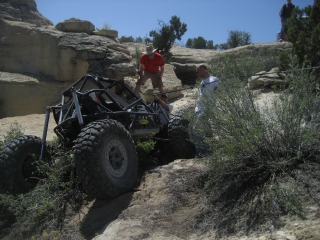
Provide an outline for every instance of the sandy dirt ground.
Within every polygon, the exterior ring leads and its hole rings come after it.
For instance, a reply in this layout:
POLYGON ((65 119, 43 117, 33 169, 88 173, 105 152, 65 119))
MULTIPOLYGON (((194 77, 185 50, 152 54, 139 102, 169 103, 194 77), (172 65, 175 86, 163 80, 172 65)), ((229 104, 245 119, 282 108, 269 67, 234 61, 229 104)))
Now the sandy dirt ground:
MULTIPOLYGON (((21 127, 21 131, 26 135, 34 135, 40 137, 42 137, 43 132, 44 128, 45 119, 46 115, 44 114, 30 114, 32 115, 21 116, 11 117, 0 119, 0 140, 3 140, 5 135, 9 132, 11 127, 15 126, 15 122, 21 127)), ((50 141, 54 139, 55 135, 54 131, 53 130, 56 125, 55 120, 54 122, 53 116, 51 116, 49 122, 48 130, 47 135, 47 140, 50 141)))

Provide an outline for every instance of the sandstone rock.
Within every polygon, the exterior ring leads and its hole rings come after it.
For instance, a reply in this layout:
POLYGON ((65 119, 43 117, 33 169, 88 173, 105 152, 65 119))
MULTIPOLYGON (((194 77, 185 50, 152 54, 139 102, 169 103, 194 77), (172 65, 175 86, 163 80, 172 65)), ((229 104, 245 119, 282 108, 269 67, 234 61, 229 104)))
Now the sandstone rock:
POLYGON ((120 63, 118 64, 111 64, 107 71, 106 75, 113 79, 120 80, 127 76, 134 76, 136 75, 136 71, 135 67, 131 64, 125 63, 120 63))
MULTIPOLYGON (((195 70, 197 65, 201 63, 210 63, 217 64, 222 61, 227 57, 239 56, 241 54, 245 54, 248 56, 255 56, 259 55, 272 54, 278 52, 286 51, 292 48, 292 44, 288 42, 275 42, 273 43, 261 43, 248 45, 222 51, 211 50, 207 49, 196 49, 186 48, 175 45, 171 48, 171 53, 166 61, 167 62, 175 66, 175 72, 177 76, 181 80, 183 84, 195 84, 197 78, 195 70)), ((145 44, 141 43, 123 43, 128 49, 131 53, 132 56, 135 56, 137 49, 140 51, 144 51, 145 44)), ((279 66, 278 62, 274 62, 274 66, 279 66)))
POLYGON ((175 68, 175 73, 184 84, 189 84, 194 85, 197 78, 196 71, 196 66, 200 63, 187 63, 183 64, 175 62, 171 62, 171 63, 175 68))
POLYGON ((95 29, 95 27, 90 21, 78 19, 76 18, 71 18, 69 19, 62 21, 64 22, 60 22, 54 27, 59 30, 65 32, 69 32, 84 33, 91 34, 95 29))
POLYGON ((101 30, 97 30, 92 32, 93 35, 98 35, 108 37, 114 38, 118 38, 118 31, 114 30, 110 30, 102 29, 101 30))
POLYGON ((285 79, 285 74, 279 72, 279 68, 274 68, 269 71, 270 72, 262 71, 258 73, 248 79, 248 84, 247 84, 250 89, 265 88, 271 88, 276 86, 281 87, 285 86, 289 83, 285 79))
POLYGON ((60 102, 62 92, 69 87, 70 83, 60 83, 53 81, 47 81, 43 79, 25 75, 4 72, 0 72, 0 102, 2 102, 1 111, 1 115, 5 117, 22 116, 32 114, 45 114, 46 110, 46 106, 53 105, 57 104, 59 100, 60 102))
POLYGON ((0 18, 13 21, 18 21, 30 23, 40 26, 43 25, 53 25, 53 23, 38 12, 37 7, 35 0, 1 0, 0 3, 0 18))
MULTIPOLYGON (((131 54, 130 52, 126 47, 121 44, 112 44, 108 46, 110 48, 116 51, 122 52, 127 55, 130 56, 130 63, 132 60, 131 54)), ((117 40, 116 38, 115 40, 117 40)))
MULTIPOLYGON (((0 58, 0 71, 19 73, 27 73, 45 76, 53 80, 60 81, 74 81, 88 73, 101 76, 108 77, 107 71, 111 64, 120 64, 125 63, 130 64, 131 58, 126 49, 111 38, 80 33, 67 33, 56 30, 53 26, 39 27, 28 23, 9 21, 0 19, 0 27, 2 30, 0 33, 0 38, 2 42, 0 46, 0 51, 4 57, 0 58)), ((127 73, 129 77, 136 72, 127 73)))

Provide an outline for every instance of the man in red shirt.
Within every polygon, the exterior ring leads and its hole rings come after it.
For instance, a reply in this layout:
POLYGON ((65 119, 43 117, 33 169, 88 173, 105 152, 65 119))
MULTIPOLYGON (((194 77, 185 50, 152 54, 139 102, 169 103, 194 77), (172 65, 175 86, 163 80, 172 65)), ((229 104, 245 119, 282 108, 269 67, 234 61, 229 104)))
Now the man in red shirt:
POLYGON ((155 51, 158 49, 153 49, 153 45, 149 45, 147 46, 146 47, 146 52, 143 52, 143 54, 140 59, 139 78, 139 79, 136 84, 136 87, 134 92, 136 96, 139 96, 140 89, 142 85, 146 82, 146 80, 150 78, 152 82, 153 88, 158 88, 161 94, 162 92, 163 94, 163 85, 162 78, 164 71, 164 65, 165 63, 163 58, 160 54, 155 51))

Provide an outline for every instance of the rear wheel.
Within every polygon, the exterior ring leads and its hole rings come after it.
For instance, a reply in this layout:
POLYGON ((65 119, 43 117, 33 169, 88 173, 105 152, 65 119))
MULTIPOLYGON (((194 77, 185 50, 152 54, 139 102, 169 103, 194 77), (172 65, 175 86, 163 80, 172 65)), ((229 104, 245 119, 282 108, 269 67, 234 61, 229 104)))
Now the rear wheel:
POLYGON ((179 111, 175 114, 172 115, 169 122, 168 129, 169 136, 172 147, 179 157, 182 158, 187 159, 195 157, 196 151, 194 143, 191 141, 191 137, 189 133, 189 120, 184 117, 184 115, 188 110, 189 109, 185 108, 179 111))
POLYGON ((135 145, 129 133, 122 124, 114 120, 101 120, 89 124, 83 129, 79 135, 75 145, 75 164, 77 173, 84 188, 88 194, 99 199, 103 199, 115 197, 132 189, 136 183, 138 171, 138 162, 135 145))
MULTIPOLYGON (((43 175, 39 173, 38 168, 44 161, 39 161, 40 154, 42 145, 39 137, 30 135, 26 135, 17 138, 10 141, 1 149, 0 154, 0 176, 1 174, 0 186, 1 192, 5 193, 6 192, 13 194, 18 193, 24 193, 34 188, 37 184, 39 180, 43 175)), ((46 146, 43 151, 43 160, 50 160, 50 154, 49 154, 46 146)))
POLYGON ((158 141, 155 146, 154 148, 155 150, 155 155, 157 158, 158 164, 161 165, 166 165, 170 163, 179 158, 173 148, 171 144, 166 142, 160 142, 158 141))

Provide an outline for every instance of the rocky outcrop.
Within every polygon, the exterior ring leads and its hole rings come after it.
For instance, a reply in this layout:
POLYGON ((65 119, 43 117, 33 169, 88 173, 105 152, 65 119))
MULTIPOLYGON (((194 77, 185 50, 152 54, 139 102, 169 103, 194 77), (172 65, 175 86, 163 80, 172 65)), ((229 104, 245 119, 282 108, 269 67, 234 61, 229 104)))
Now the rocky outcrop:
POLYGON ((1 43, 0 50, 2 56, 6 56, 0 58, 0 71, 19 73, 25 73, 43 76, 56 81, 74 81, 88 73, 96 75, 118 79, 122 79, 124 75, 127 76, 134 76, 136 72, 131 63, 131 57, 128 51, 116 41, 111 38, 93 35, 89 35, 85 33, 64 32, 57 30, 52 26, 40 27, 32 24, 21 22, 2 20, 0 18, 0 27, 2 30, 0 34, 1 43), (115 75, 113 69, 115 64, 121 64, 122 71, 120 76, 115 75), (112 66, 112 69, 108 69, 112 66))
MULTIPOLYGON (((197 64, 202 63, 206 63, 217 64, 225 58, 228 57, 236 57, 241 54, 252 57, 261 55, 262 56, 269 54, 276 54, 291 49, 292 45, 288 42, 273 42, 275 43, 270 43, 252 44, 222 51, 184 48, 177 46, 172 49, 172 55, 169 60, 176 68, 175 72, 178 78, 184 83, 194 84, 197 77, 195 70, 197 64)), ((279 62, 275 61, 273 67, 279 66, 279 62)))
POLYGON ((70 84, 65 82, 64 83, 51 81, 45 81, 45 79, 41 79, 31 76, 14 73, 0 72, 0 104, 1 102, 0 113, 1 117, 5 117, 22 116, 32 114, 44 114, 46 111, 46 106, 55 105, 60 101, 62 92, 64 92, 70 84))
MULTIPOLYGON (((183 84, 195 84, 197 78, 196 73, 196 66, 201 63, 210 63, 217 64, 222 61, 227 57, 234 57, 238 56, 242 54, 246 56, 254 57, 259 55, 264 56, 268 54, 276 55, 278 53, 285 51, 290 50, 292 46, 290 42, 276 42, 272 43, 267 43, 253 44, 222 51, 213 50, 205 49, 194 49, 182 47, 174 45, 171 50, 171 54, 167 55, 166 61, 174 66, 177 77, 181 80, 183 84)), ((133 56, 135 56, 137 51, 143 52, 145 45, 141 43, 124 43, 133 56)), ((275 61, 273 67, 279 66, 279 62, 275 61)), ((136 61, 134 57, 133 60, 136 61)))
POLYGON ((0 18, 13 21, 18 21, 30 23, 40 26, 49 25, 53 25, 53 23, 38 12, 37 7, 35 0, 1 0, 0 3, 0 18))
POLYGON ((74 32, 91 34, 95 29, 95 27, 90 21, 78 19, 76 18, 73 18, 65 20, 63 22, 59 22, 55 27, 59 30, 65 32, 74 32))
POLYGON ((278 68, 274 68, 269 71, 270 72, 262 71, 257 73, 249 78, 247 86, 251 89, 265 88, 280 87, 286 87, 289 83, 287 79, 285 74, 280 72, 278 68))
POLYGON ((102 36, 109 37, 117 39, 118 37, 118 31, 114 30, 101 29, 99 30, 93 31, 92 34, 94 35, 98 35, 102 36))

